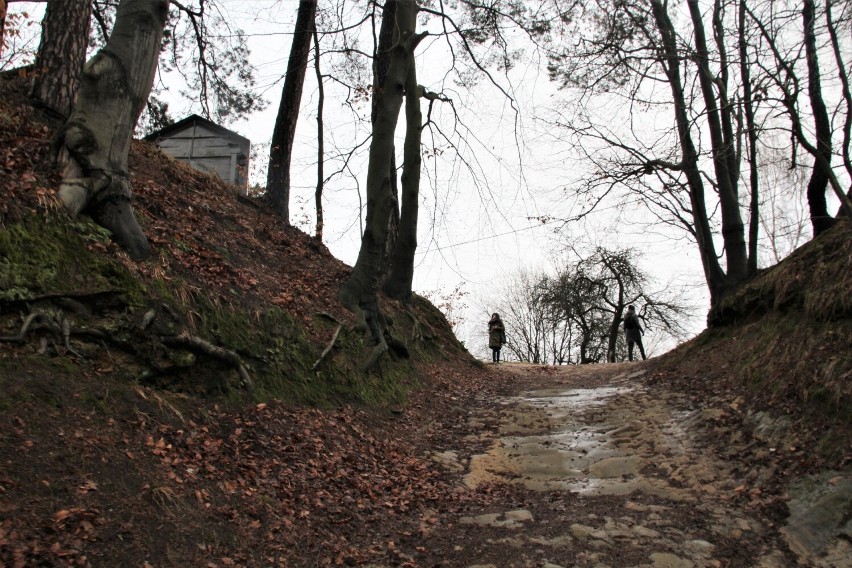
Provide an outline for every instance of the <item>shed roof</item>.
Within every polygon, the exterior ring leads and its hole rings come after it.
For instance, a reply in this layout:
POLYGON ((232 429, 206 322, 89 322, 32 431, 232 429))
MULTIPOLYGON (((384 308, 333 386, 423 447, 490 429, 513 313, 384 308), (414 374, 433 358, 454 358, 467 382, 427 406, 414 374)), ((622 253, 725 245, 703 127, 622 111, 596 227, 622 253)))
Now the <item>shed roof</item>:
POLYGON ((152 133, 144 137, 144 140, 155 141, 160 138, 165 138, 174 133, 182 130, 194 123, 205 127, 217 133, 239 139, 239 141, 246 144, 250 144, 250 140, 231 130, 224 127, 196 114, 193 114, 173 124, 152 133))

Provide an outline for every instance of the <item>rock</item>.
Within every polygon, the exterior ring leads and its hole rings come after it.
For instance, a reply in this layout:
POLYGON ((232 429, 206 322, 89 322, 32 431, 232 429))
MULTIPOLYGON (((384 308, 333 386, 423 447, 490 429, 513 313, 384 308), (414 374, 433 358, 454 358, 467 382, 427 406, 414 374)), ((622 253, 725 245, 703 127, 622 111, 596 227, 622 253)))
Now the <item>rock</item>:
POLYGON ((640 525, 638 525, 633 527, 633 531, 637 536, 645 538, 651 538, 656 539, 662 536, 659 532, 640 525))
POLYGON ((636 474, 644 464, 643 460, 637 456, 626 456, 622 457, 613 457, 604 459, 589 466, 589 475, 599 478, 615 478, 630 474, 636 474))
POLYGON ((529 511, 525 510, 513 510, 505 513, 505 518, 510 521, 518 522, 533 521, 533 516, 529 511))
POLYGON ((432 455, 432 460, 448 469, 449 470, 455 472, 459 472, 464 470, 464 468, 459 462, 458 454, 454 451, 446 451, 444 452, 437 452, 432 455))
POLYGON ((686 543, 685 546, 686 549, 697 554, 701 556, 708 556, 712 553, 715 548, 715 545, 707 541, 701 540, 693 540, 686 543))
POLYGON ((484 526, 514 528, 519 527, 521 523, 533 520, 533 516, 529 511, 523 510, 516 510, 503 513, 494 513, 484 514, 473 517, 463 517, 459 520, 461 524, 476 524, 484 526))
POLYGON ((781 531, 785 538, 789 547, 800 559, 803 563, 809 563, 811 559, 821 556, 836 545, 838 539, 852 539, 852 520, 849 515, 852 505, 852 474, 838 477, 836 472, 813 478, 803 479, 790 488, 791 499, 788 503, 790 514, 787 525, 781 531))
POLYGON ((694 563, 689 560, 681 558, 680 557, 670 553, 654 553, 650 555, 653 568, 694 568, 694 563))

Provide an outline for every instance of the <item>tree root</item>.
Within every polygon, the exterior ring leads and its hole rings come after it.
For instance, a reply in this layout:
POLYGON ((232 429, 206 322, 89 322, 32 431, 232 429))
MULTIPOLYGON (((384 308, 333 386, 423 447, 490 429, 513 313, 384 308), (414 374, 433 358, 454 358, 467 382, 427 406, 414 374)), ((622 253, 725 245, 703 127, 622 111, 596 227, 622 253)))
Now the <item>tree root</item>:
POLYGON ((360 371, 365 373, 371 370, 379 361, 383 354, 388 351, 388 345, 385 341, 381 341, 380 343, 373 347, 369 355, 360 367, 360 371))
POLYGON ((9 342, 24 343, 28 332, 29 332, 30 327, 37 319, 47 319, 47 315, 41 312, 33 312, 25 319, 21 328, 18 334, 14 336, 0 336, 0 342, 9 342))
POLYGON ((218 359, 229 365, 237 371, 241 379, 243 385, 248 388, 253 388, 254 384, 252 379, 247 369, 239 355, 234 352, 224 348, 216 346, 200 338, 185 333, 180 335, 163 338, 163 343, 169 346, 184 348, 190 351, 218 359))
POLYGON ((316 370, 316 369, 331 350, 335 344, 340 332, 342 328, 342 324, 338 324, 338 325, 329 344, 328 345, 321 354, 318 360, 312 366, 311 370, 316 370))
MULTIPOLYGON (((54 315, 49 314, 41 311, 34 311, 26 317, 18 334, 13 336, 0 336, 0 342, 6 342, 25 343, 27 334, 32 330, 41 329, 46 329, 55 334, 61 336, 63 345, 67 352, 81 359, 85 359, 85 357, 73 348, 70 343, 72 332, 71 322, 60 312, 54 315), (38 326, 38 320, 43 320, 42 324, 38 326)), ((41 343, 40 353, 46 352, 47 348, 47 340, 43 337, 41 343)))
MULTIPOLYGON (((40 330, 54 336, 53 343, 63 345, 66 351, 80 359, 86 359, 83 355, 72 347, 71 340, 75 336, 88 338, 103 345, 110 344, 135 357, 144 359, 148 353, 140 350, 138 340, 138 332, 144 332, 168 347, 182 348, 194 353, 214 358, 223 362, 237 371, 244 387, 253 388, 254 382, 240 356, 234 352, 184 332, 178 335, 164 336, 151 332, 150 327, 161 308, 176 316, 168 306, 164 305, 147 311, 143 316, 141 322, 135 325, 137 333, 132 336, 137 341, 121 339, 116 333, 94 327, 74 327, 61 310, 50 311, 34 310, 24 320, 19 332, 15 335, 0 336, 0 342, 6 342, 24 344, 31 333, 40 330)), ((41 345, 39 353, 46 354, 51 340, 44 336, 40 338, 41 345)), ((319 364, 322 359, 332 347, 340 330, 339 326, 334 339, 315 366, 319 364)))

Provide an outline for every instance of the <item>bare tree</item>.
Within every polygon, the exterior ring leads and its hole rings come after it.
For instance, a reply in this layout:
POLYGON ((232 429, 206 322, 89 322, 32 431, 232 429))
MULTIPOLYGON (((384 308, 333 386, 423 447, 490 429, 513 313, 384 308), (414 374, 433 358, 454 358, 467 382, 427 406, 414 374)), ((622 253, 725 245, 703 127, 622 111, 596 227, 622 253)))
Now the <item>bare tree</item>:
MULTIPOLYGON (((487 313, 498 312, 503 320, 506 331, 506 348, 514 359, 537 364, 556 364, 573 362, 571 359, 570 326, 559 325, 567 322, 555 322, 551 315, 551 311, 545 300, 547 277, 542 273, 535 273, 522 270, 510 276, 498 285, 497 299, 487 313)), ((486 329, 487 317, 483 321, 483 329, 486 329)))
POLYGON ((316 220, 315 237, 317 241, 322 242, 323 238, 324 227, 322 197, 324 184, 324 156, 325 152, 324 143, 324 114, 325 92, 323 83, 324 77, 321 71, 320 62, 320 48, 319 39, 315 25, 313 31, 314 55, 314 63, 318 92, 317 115, 317 180, 315 192, 315 210, 316 220))
MULTIPOLYGON (((842 203, 848 199, 841 194, 835 173, 830 164, 830 139, 838 129, 820 118, 819 62, 815 54, 829 42, 825 34, 820 41, 788 25, 792 12, 785 2, 769 3, 722 0, 685 2, 690 19, 674 24, 670 15, 674 5, 660 0, 648 2, 599 0, 570 3, 547 29, 548 38, 559 38, 559 43, 551 42, 550 76, 579 96, 579 111, 557 124, 569 131, 580 155, 594 165, 594 173, 578 185, 578 192, 589 197, 593 207, 625 192, 643 203, 658 221, 687 231, 698 245, 713 306, 757 269, 761 219, 761 142, 768 128, 785 128, 794 142, 789 151, 791 166, 796 167, 796 146, 814 156, 814 195, 821 193, 817 183, 824 175, 842 203), (623 129, 614 128, 612 117, 597 114, 596 97, 621 100, 630 114, 623 129), (808 60, 812 66, 811 115, 803 114, 798 96, 799 77, 808 60), (644 128, 641 116, 668 113, 676 132, 644 128), (806 122, 812 118, 822 140, 823 146, 808 140, 806 122), (802 42, 813 44, 813 56, 800 57, 802 42), (778 123, 779 110, 791 117, 789 126, 778 123), (749 199, 741 199, 741 184, 749 187, 749 199), (781 49, 779 38, 789 39, 789 50, 781 49), (652 85, 665 84, 668 97, 652 85), (743 220, 747 211, 748 240, 743 220)), ((843 106, 825 105, 839 117, 843 106)), ((600 106, 612 114, 613 105, 600 106)))
POLYGON ((267 176, 267 199, 282 218, 285 224, 289 226, 290 174, 290 167, 297 122, 300 110, 300 104, 310 50, 315 31, 315 20, 318 0, 301 0, 299 4, 285 80, 272 138, 267 176))
POLYGON ((360 323, 368 330, 375 344, 371 354, 363 365, 365 369, 371 368, 387 350, 388 346, 385 336, 386 327, 378 305, 377 288, 383 264, 392 204, 391 185, 391 165, 393 158, 393 138, 401 106, 412 53, 426 34, 415 34, 417 7, 415 0, 395 0, 396 6, 395 46, 392 51, 385 79, 380 90, 374 93, 377 100, 367 175, 367 210, 366 223, 357 260, 351 274, 341 287, 340 294, 341 301, 356 314, 360 323))
POLYGON ((581 363, 598 362, 601 358, 614 363, 623 351, 621 325, 627 305, 640 304, 640 316, 647 327, 658 328, 662 334, 680 340, 685 334, 682 322, 687 314, 687 308, 667 289, 651 290, 651 277, 640 268, 641 256, 633 248, 611 249, 597 247, 588 254, 581 254, 575 262, 559 272, 548 284, 545 298, 551 310, 561 318, 573 321, 578 331, 581 363))
POLYGON ((816 150, 820 157, 815 162, 807 188, 807 194, 814 234, 816 236, 830 228, 834 223, 833 217, 829 214, 826 199, 826 191, 829 181, 829 171, 832 158, 832 129, 826 104, 822 94, 821 73, 816 42, 815 24, 816 10, 813 0, 803 0, 802 9, 804 36, 808 74, 808 94, 814 118, 816 150))
MULTIPOLYGON (((786 14, 784 19, 770 17, 776 11, 768 9, 770 16, 766 16, 750 8, 746 8, 748 15, 758 29, 769 53, 763 65, 767 70, 766 75, 777 90, 777 97, 789 120, 791 136, 799 146, 814 158, 812 175, 808 185, 808 199, 815 235, 831 226, 832 220, 825 206, 825 189, 830 187, 839 201, 842 210, 846 214, 852 213, 852 201, 843 188, 835 171, 831 166, 833 129, 829 120, 821 86, 822 71, 817 55, 818 49, 814 23, 816 19, 815 5, 811 0, 804 2, 801 13, 802 21, 801 41, 804 45, 808 83, 808 95, 814 126, 815 141, 808 137, 806 123, 809 116, 802 110, 800 101, 801 79, 797 68, 799 47, 785 49, 783 42, 785 35, 781 30, 789 32, 784 25, 790 19, 786 14)), ((842 58, 834 58, 835 62, 842 66, 842 58)), ((852 107, 846 105, 847 114, 852 107)), ((838 74, 846 75, 845 69, 838 74)), ((795 164, 795 147, 793 152, 795 164)), ((839 107, 836 112, 842 112, 839 107)))

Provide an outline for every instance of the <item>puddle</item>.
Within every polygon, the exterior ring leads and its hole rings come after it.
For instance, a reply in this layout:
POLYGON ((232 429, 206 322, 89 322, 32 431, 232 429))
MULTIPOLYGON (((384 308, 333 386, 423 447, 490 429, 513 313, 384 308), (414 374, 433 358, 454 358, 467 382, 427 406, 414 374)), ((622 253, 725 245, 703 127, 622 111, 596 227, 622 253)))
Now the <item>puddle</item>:
POLYGON ((472 489, 480 484, 499 481, 521 484, 530 489, 543 491, 564 490, 587 495, 625 495, 638 491, 666 496, 677 500, 684 497, 656 479, 644 479, 640 473, 645 464, 645 460, 618 447, 617 442, 631 435, 638 412, 631 412, 630 404, 638 411, 637 403, 629 395, 640 394, 635 387, 607 387, 595 389, 553 389, 528 392, 505 401, 505 410, 501 412, 500 436, 485 454, 472 456, 464 483, 472 489), (628 398, 632 401, 625 407, 628 398))

